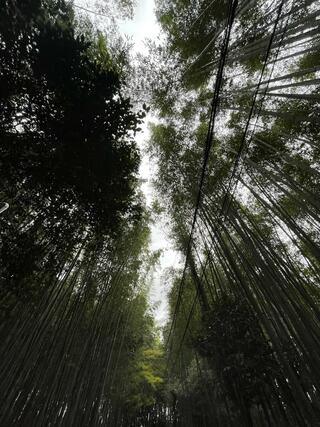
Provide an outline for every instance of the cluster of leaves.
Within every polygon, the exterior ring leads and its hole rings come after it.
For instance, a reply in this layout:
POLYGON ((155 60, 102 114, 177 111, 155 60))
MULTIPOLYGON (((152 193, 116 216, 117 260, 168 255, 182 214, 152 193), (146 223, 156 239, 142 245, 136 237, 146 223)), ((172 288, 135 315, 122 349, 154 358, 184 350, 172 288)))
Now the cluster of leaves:
POLYGON ((197 346, 201 354, 208 358, 218 376, 218 381, 227 392, 228 396, 236 403, 249 408, 255 404, 260 404, 264 399, 272 382, 280 373, 280 368, 274 355, 273 351, 262 332, 257 318, 248 306, 244 299, 227 296, 222 296, 206 314, 203 326, 203 334, 199 336, 197 346))
POLYGON ((138 221, 141 214, 141 200, 137 192, 137 178, 140 156, 134 140, 134 135, 146 114, 142 111, 134 113, 130 101, 122 94, 121 63, 115 63, 109 52, 106 42, 102 34, 83 35, 77 29, 71 5, 61 0, 52 0, 43 2, 30 0, 20 5, 16 1, 8 0, 5 5, 0 24, 0 102, 2 114, 0 119, 1 199, 10 203, 10 210, 1 219, 1 287, 11 291, 19 288, 22 295, 34 272, 44 272, 51 277, 59 270, 77 243, 87 236, 88 240, 95 234, 110 236, 115 234, 123 222, 138 221))

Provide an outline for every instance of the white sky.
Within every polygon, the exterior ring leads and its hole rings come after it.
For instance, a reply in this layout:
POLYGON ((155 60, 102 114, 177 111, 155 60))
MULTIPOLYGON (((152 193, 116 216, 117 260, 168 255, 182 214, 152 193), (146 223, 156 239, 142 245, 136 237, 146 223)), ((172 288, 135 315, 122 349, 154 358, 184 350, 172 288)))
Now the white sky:
MULTIPOLYGON (((154 308, 154 315, 156 322, 159 326, 163 326, 166 322, 168 314, 167 293, 169 291, 167 282, 165 279, 165 272, 167 268, 174 267, 179 267, 181 261, 179 253, 173 250, 166 231, 164 221, 159 221, 151 227, 151 250, 162 250, 159 264, 152 276, 150 290, 150 300, 151 304, 154 308)), ((147 54, 147 50, 145 46, 144 39, 160 40, 160 28, 157 22, 154 11, 155 5, 153 0, 137 0, 133 20, 117 21, 120 34, 129 37, 133 44, 133 54, 138 53, 147 54)), ((148 207, 152 203, 155 193, 151 183, 154 167, 148 158, 144 153, 139 173, 142 179, 146 181, 142 183, 142 191, 144 192, 148 207)), ((136 140, 143 153, 146 142, 149 138, 148 121, 155 120, 150 115, 146 119, 141 132, 137 135, 136 140)), ((81 6, 93 11, 98 10, 97 5, 103 4, 103 0, 97 2, 94 0, 75 0, 73 4, 81 6)), ((96 23, 94 24, 103 29, 108 23, 106 18, 88 13, 88 16, 96 23)))
MULTIPOLYGON (((157 223, 152 226, 151 231, 151 249, 156 250, 161 249, 162 253, 159 265, 153 275, 150 291, 150 301, 155 306, 154 313, 156 322, 160 325, 164 325, 167 319, 168 313, 167 300, 168 284, 164 277, 166 269, 170 267, 178 267, 180 258, 178 253, 171 247, 164 225, 157 223)), ((157 22, 154 11, 155 5, 153 0, 138 0, 133 20, 119 23, 119 28, 121 33, 130 37, 134 43, 133 52, 147 54, 144 41, 147 38, 155 40, 160 40, 160 28, 157 22)), ((154 167, 146 155, 144 155, 140 169, 140 176, 147 181, 141 185, 146 198, 148 204, 152 203, 154 192, 151 181, 154 167)), ((141 149, 144 149, 146 141, 149 137, 148 126, 146 121, 141 132, 137 137, 137 142, 141 149)))
POLYGON ((144 41, 147 37, 148 38, 155 40, 159 39, 160 29, 155 16, 154 9, 155 7, 154 0, 138 0, 137 2, 133 19, 131 20, 122 21, 118 22, 119 28, 121 33, 130 37, 134 43, 134 52, 147 53, 145 48, 144 41))

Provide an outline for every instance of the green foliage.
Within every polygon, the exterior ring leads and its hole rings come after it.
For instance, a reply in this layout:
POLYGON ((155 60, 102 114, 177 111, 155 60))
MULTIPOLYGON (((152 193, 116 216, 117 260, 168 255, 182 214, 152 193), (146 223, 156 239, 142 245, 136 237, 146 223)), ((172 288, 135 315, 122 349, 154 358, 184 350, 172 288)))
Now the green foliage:
POLYGON ((78 34, 71 6, 62 1, 31 2, 21 5, 9 0, 0 27, 1 46, 0 51, 1 64, 0 77, 1 96, 0 101, 2 113, 0 121, 2 198, 10 203, 10 222, 1 217, 2 236, 1 257, 1 287, 11 291, 21 289, 17 292, 23 297, 23 289, 29 287, 36 289, 32 283, 32 272, 46 271, 49 281, 61 268, 76 246, 84 237, 97 233, 109 236, 116 233, 124 221, 137 221, 141 215, 141 208, 137 194, 137 176, 140 158, 133 136, 146 112, 133 113, 130 99, 122 95, 122 83, 118 68, 107 48, 106 41, 101 33, 88 35, 78 34))
POLYGON ((228 296, 222 296, 206 315, 203 330, 203 335, 199 337, 197 345, 201 353, 207 358, 217 376, 219 382, 226 391, 229 397, 237 404, 242 404, 249 408, 253 405, 261 403, 269 393, 271 384, 279 375, 280 369, 272 349, 263 334, 257 318, 247 305, 245 300, 228 296))
MULTIPOLYGON (((200 2, 195 5, 194 2, 188 0, 184 1, 157 1, 157 9, 158 19, 161 25, 168 37, 168 42, 171 52, 178 52, 180 57, 184 60, 193 60, 201 54, 206 48, 205 52, 197 62, 197 68, 202 66, 215 59, 216 51, 216 45, 211 41, 221 22, 225 19, 227 12, 227 3, 223 0, 213 2, 209 0, 205 0, 200 2)), ((196 87, 204 80, 202 75, 199 81, 194 74, 195 69, 192 66, 185 78, 186 83, 192 87, 196 87)))
POLYGON ((151 407, 156 403, 163 388, 164 378, 164 358, 160 343, 158 340, 154 340, 153 346, 141 348, 136 354, 134 362, 131 368, 130 379, 130 386, 128 392, 127 403, 130 412, 136 413, 143 408, 151 407))
MULTIPOLYGON (((1 215, 0 278, 1 339, 0 368, 3 392, 0 425, 35 425, 188 426, 319 425, 319 242, 319 149, 317 68, 319 64, 317 44, 318 17, 314 2, 283 3, 243 2, 238 3, 226 56, 220 60, 231 3, 224 1, 157 0, 157 17, 167 38, 164 47, 149 42, 150 56, 141 59, 137 70, 128 62, 128 49, 110 29, 105 37, 84 20, 75 21, 72 5, 62 0, 26 1, 5 0, 0 22, 0 131, 1 199, 10 202, 10 209, 1 215), (149 277, 161 255, 149 249, 151 215, 167 214, 175 247, 182 252, 185 265, 170 275, 171 288, 168 294, 170 318, 163 332, 167 349, 159 338, 147 301, 149 277), (149 155, 156 162, 155 185, 158 194, 151 213, 143 208, 143 198, 138 189, 139 152, 133 138, 150 107, 157 110, 160 122, 150 127, 149 155), (219 95, 217 101, 217 72, 219 64, 224 64, 219 95), (143 103, 141 112, 124 93, 130 92, 143 103)), ((133 1, 119 0, 105 5, 110 15, 116 6, 120 15, 131 15, 134 5, 133 1)))
POLYGON ((169 295, 170 319, 164 331, 168 342, 169 389, 173 389, 178 403, 171 411, 180 413, 176 421, 180 425, 284 425, 315 424, 318 412, 316 392, 311 390, 318 387, 317 363, 311 355, 318 346, 319 284, 319 149, 318 107, 319 95, 317 41, 318 23, 315 5, 302 0, 288 9, 284 3, 268 4, 261 2, 238 3, 224 66, 218 102, 214 96, 220 54, 226 30, 227 5, 220 2, 158 1, 158 19, 166 35, 165 56, 154 73, 159 81, 166 76, 167 85, 155 86, 152 99, 161 119, 160 124, 151 128, 150 152, 157 161, 155 184, 168 217, 173 241, 182 254, 186 267, 171 278, 172 289, 169 295), (210 111, 214 111, 214 120, 209 121, 210 111), (168 69, 175 77, 167 78, 168 69), (203 171, 203 158, 207 160, 203 171))
MULTIPOLYGON (((308 53, 300 58, 298 64, 301 69, 306 69, 319 66, 320 60, 320 51, 316 46, 315 49, 309 53, 308 53)), ((311 73, 310 78, 312 75, 311 73)))

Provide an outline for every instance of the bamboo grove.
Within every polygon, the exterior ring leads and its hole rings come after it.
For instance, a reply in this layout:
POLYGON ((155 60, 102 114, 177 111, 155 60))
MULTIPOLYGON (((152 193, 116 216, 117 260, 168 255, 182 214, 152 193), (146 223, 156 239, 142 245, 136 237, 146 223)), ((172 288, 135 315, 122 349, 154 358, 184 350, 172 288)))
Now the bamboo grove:
POLYGON ((155 83, 153 101, 159 110, 160 122, 151 128, 150 155, 158 160, 156 184, 171 219, 172 235, 184 257, 183 270, 176 272, 170 296, 171 317, 165 332, 168 378, 176 397, 178 425, 219 426, 319 425, 319 219, 319 4, 313 1, 243 2, 170 2, 158 0, 158 18, 167 36, 167 45, 159 51, 163 59, 162 67, 169 70, 159 86, 155 83))
POLYGON ((143 407, 152 407, 158 390, 162 385, 162 351, 147 302, 147 281, 158 255, 148 250, 150 214, 145 207, 138 183, 139 153, 134 140, 134 135, 145 114, 143 110, 135 110, 124 94, 125 78, 122 71, 127 53, 119 41, 117 53, 109 47, 103 34, 95 31, 89 22, 78 20, 71 6, 63 1, 30 1, 21 4, 14 1, 1 2, 1 31, 1 200, 9 204, 9 209, 1 215, 1 288, 0 292, 1 308, 1 401, 0 426, 99 425, 132 425, 143 407))
MULTIPOLYGON (((319 2, 312 0, 199 0, 156 0, 156 13, 164 38, 160 46, 150 41, 148 56, 139 55, 131 64, 130 49, 113 28, 105 35, 75 11, 81 6, 61 0, 2 0, 0 23, 0 172, 1 178, 0 201, 10 205, 0 216, 0 375, 1 381, 0 426, 89 426, 219 426, 320 426, 320 260, 319 41, 319 2), (170 271, 169 319, 161 334, 156 327, 148 301, 148 290, 159 254, 149 250, 150 228, 155 213, 146 207, 137 175, 141 157, 134 138, 151 107, 158 121, 150 126, 148 155, 154 165, 155 205, 166 220, 174 243, 182 258, 182 268, 170 271)), ((124 17, 132 15, 134 3, 120 0, 106 7, 110 16, 116 8, 124 17)))

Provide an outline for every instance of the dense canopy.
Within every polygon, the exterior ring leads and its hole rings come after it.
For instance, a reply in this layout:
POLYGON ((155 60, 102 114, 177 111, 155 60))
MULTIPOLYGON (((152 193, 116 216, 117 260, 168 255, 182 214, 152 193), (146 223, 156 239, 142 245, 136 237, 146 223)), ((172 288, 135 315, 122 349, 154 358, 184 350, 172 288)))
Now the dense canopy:
POLYGON ((98 2, 90 8, 65 0, 3 0, 0 19, 0 201, 5 208, 0 209, 0 426, 117 426, 245 427, 298 426, 315 427, 320 425, 320 252, 319 3, 313 0, 248 1, 244 0, 157 0, 155 13, 162 31, 161 43, 148 41, 148 54, 134 57, 130 45, 120 38, 115 25, 119 16, 133 17, 135 3, 125 0, 98 2), (169 231, 171 242, 182 257, 181 267, 161 274, 168 287, 168 320, 162 328, 155 321, 149 295, 161 253, 149 249, 153 225, 159 218, 169 231), (141 155, 135 138, 150 110, 155 121, 149 125, 146 153, 153 170, 153 205, 147 207, 140 184, 139 171, 141 155), (91 24, 87 12, 107 18, 104 32, 91 24))

